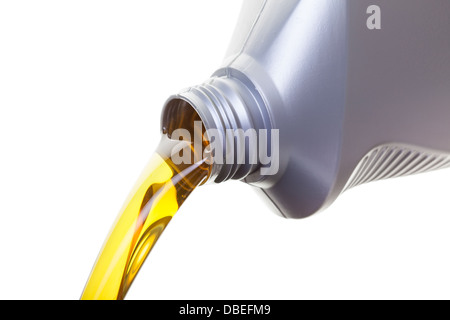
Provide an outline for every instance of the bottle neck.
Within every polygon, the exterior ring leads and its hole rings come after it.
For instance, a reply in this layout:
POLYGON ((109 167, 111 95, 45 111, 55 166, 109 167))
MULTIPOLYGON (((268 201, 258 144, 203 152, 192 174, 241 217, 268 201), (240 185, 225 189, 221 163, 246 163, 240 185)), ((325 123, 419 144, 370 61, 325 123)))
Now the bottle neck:
POLYGON ((264 141, 271 141, 266 133, 270 135, 271 123, 268 111, 261 96, 249 79, 236 71, 222 70, 203 84, 189 88, 177 95, 173 96, 167 101, 163 111, 162 120, 163 128, 169 120, 172 112, 182 112, 183 106, 193 108, 199 115, 206 130, 206 135, 211 143, 209 151, 212 155, 212 166, 209 180, 218 183, 232 179, 237 180, 247 179, 252 176, 251 180, 255 181, 262 178, 258 173, 261 166, 259 147, 262 132, 265 136, 264 141))

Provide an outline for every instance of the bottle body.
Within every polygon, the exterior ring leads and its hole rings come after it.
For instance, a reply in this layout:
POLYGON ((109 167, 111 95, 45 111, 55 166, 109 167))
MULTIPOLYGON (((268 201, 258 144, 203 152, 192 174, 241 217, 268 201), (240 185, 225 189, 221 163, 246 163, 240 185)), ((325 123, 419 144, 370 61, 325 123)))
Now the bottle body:
POLYGON ((227 178, 241 179, 252 185, 268 199, 279 214, 287 218, 303 218, 322 210, 328 206, 346 189, 369 181, 432 170, 450 165, 450 39, 449 1, 430 1, 412 0, 342 1, 326 0, 246 0, 233 38, 223 64, 207 83, 213 88, 218 88, 216 95, 213 89, 204 90, 209 98, 202 102, 195 98, 195 89, 180 93, 177 98, 187 100, 197 111, 207 127, 243 126, 279 130, 279 168, 275 175, 262 175, 252 166, 228 169, 242 174, 228 174, 227 178), (380 10, 380 29, 370 29, 367 24, 370 14, 369 7, 375 3, 380 10), (230 121, 217 121, 220 110, 224 110, 222 118, 230 121), (204 121, 208 117, 217 120, 204 121))

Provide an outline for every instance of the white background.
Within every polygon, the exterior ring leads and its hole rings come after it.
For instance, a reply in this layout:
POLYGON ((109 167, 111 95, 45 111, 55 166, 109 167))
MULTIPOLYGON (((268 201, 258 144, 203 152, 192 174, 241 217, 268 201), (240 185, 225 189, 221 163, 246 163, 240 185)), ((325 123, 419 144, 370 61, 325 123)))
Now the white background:
MULTIPOLYGON (((221 64, 240 10, 241 0, 215 0, 109 1, 4 1, 0 3, 0 299, 78 299, 100 248, 122 204, 159 140, 159 120, 161 108, 167 97, 185 87, 201 83, 221 64)), ((450 169, 437 172, 365 185, 347 192, 328 210, 309 219, 296 221, 279 218, 267 209, 250 187, 240 182, 203 186, 192 195, 169 226, 141 270, 127 297, 134 299, 450 299, 450 210, 449 193, 450 169)))

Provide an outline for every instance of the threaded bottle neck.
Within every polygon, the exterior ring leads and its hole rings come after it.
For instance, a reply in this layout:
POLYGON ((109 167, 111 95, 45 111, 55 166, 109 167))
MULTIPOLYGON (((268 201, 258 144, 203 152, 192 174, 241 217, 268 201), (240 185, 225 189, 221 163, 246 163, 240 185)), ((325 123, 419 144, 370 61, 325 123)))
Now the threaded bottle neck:
POLYGON ((170 117, 170 113, 174 110, 173 106, 182 104, 190 106, 196 111, 202 120, 209 138, 212 143, 213 164, 209 181, 213 181, 217 183, 232 179, 241 180, 246 178, 260 167, 258 159, 254 157, 255 150, 254 145, 261 129, 271 129, 270 118, 262 98, 248 79, 235 71, 233 75, 227 70, 226 74, 213 77, 201 85, 189 88, 168 100, 163 110, 162 123, 163 127, 170 117))

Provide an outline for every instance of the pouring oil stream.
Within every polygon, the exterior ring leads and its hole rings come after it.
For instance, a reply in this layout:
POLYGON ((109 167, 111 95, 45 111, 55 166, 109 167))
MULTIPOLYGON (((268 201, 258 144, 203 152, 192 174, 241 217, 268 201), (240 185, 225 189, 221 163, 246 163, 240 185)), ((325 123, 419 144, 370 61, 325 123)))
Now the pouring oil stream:
MULTIPOLYGON (((189 110, 173 118, 168 128, 164 128, 161 141, 156 151, 124 205, 105 242, 96 261, 81 297, 82 300, 120 300, 124 299, 137 274, 146 258, 169 223, 180 207, 195 188, 207 180, 210 173, 210 165, 206 158, 199 157, 200 161, 194 162, 197 158, 192 144, 187 150, 190 154, 193 164, 175 164, 171 159, 171 147, 175 141, 171 140, 171 133, 177 128, 183 128, 192 133, 197 127, 193 124, 201 120, 195 111, 189 110)), ((208 142, 202 134, 203 149, 207 146, 208 142)))

